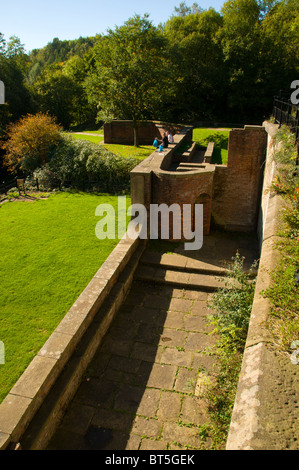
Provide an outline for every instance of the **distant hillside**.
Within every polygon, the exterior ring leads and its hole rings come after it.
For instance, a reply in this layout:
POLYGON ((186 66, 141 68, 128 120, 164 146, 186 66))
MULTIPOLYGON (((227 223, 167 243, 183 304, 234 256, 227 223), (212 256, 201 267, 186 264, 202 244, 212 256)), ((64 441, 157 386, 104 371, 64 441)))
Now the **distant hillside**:
POLYGON ((28 57, 31 64, 28 73, 28 78, 30 83, 33 83, 37 77, 42 71, 44 68, 53 64, 64 62, 76 55, 81 57, 92 47, 93 47, 99 36, 87 37, 86 38, 80 37, 79 39, 71 40, 59 40, 58 38, 54 38, 52 42, 48 43, 45 47, 32 50, 28 57))

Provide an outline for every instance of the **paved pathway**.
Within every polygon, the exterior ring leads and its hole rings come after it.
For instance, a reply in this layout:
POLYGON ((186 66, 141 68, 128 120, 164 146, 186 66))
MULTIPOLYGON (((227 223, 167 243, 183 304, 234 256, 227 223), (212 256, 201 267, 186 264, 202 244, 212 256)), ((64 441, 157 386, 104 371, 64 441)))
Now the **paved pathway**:
POLYGON ((92 449, 115 450, 160 450, 209 449, 212 441, 202 438, 203 427, 207 420, 206 403, 201 394, 204 384, 214 379, 217 373, 217 361, 212 348, 218 338, 209 332, 213 329, 207 320, 207 301, 214 287, 214 283, 201 287, 189 282, 192 276, 203 272, 205 263, 210 265, 209 273, 210 279, 214 280, 212 269, 221 270, 238 248, 247 255, 248 263, 254 256, 256 247, 251 237, 232 238, 224 235, 206 237, 205 249, 200 252, 184 252, 179 247, 174 255, 153 253, 146 253, 143 259, 144 265, 137 274, 131 290, 104 342, 97 352, 60 426, 49 445, 48 449, 79 450, 92 449), (188 282, 179 286, 178 279, 183 274, 188 275, 188 282), (156 281, 155 285, 150 282, 151 271, 156 281), (146 280, 141 275, 147 271, 146 280))

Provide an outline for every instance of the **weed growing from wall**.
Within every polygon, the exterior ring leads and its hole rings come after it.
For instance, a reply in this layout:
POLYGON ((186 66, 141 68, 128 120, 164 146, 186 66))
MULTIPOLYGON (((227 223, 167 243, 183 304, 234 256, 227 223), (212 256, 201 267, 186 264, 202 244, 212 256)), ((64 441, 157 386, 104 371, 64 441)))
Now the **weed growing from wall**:
POLYGON ((246 341, 256 282, 253 273, 254 264, 248 274, 243 269, 244 259, 237 253, 232 262, 225 287, 217 291, 212 297, 208 305, 212 312, 210 319, 215 328, 214 332, 220 336, 214 352, 219 360, 219 369, 216 382, 205 389, 204 396, 208 403, 209 421, 205 426, 205 432, 213 439, 213 449, 217 450, 224 449, 229 428, 241 366, 243 353, 246 341))

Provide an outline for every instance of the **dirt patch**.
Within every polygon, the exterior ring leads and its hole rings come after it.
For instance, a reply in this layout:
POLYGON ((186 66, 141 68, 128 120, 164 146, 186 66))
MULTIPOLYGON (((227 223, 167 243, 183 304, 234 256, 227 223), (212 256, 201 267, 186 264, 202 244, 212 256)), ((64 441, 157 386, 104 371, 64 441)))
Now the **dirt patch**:
POLYGON ((0 195, 0 205, 9 202, 19 202, 23 201, 28 202, 34 202, 35 200, 42 199, 47 199, 49 196, 49 194, 42 193, 37 192, 33 194, 24 194, 17 197, 9 197, 5 195, 0 195))

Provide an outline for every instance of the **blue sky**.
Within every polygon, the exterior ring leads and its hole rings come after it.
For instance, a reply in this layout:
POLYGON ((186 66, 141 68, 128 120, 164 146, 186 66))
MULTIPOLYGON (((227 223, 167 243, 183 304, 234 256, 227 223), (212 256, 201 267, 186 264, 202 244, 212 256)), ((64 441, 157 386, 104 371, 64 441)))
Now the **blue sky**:
MULTIPOLYGON (((7 41, 11 35, 18 36, 28 52, 33 49, 43 47, 55 37, 62 40, 82 37, 93 36, 99 33, 105 33, 107 29, 122 25, 127 19, 137 14, 149 13, 151 21, 156 25, 167 21, 173 12, 175 7, 180 5, 181 0, 153 0, 149 1, 135 0, 20 0, 2 0, 0 7, 0 31, 7 41)), ((204 9, 211 7, 219 12, 225 0, 200 0, 196 2, 204 9)), ((190 6, 195 2, 186 0, 186 5, 190 6)))

